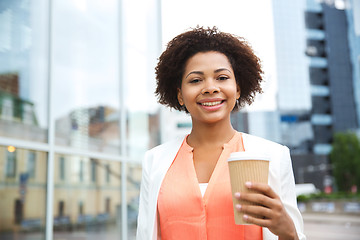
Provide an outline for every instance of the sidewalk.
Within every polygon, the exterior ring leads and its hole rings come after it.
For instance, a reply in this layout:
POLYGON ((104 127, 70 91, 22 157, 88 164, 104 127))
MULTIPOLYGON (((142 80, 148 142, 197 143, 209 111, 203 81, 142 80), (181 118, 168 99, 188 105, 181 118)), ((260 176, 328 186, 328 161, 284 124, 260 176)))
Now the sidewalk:
POLYGON ((325 223, 334 224, 343 223, 347 224, 347 223, 351 224, 360 225, 360 215, 342 214, 322 213, 302 213, 303 218, 305 223, 306 222, 325 223))

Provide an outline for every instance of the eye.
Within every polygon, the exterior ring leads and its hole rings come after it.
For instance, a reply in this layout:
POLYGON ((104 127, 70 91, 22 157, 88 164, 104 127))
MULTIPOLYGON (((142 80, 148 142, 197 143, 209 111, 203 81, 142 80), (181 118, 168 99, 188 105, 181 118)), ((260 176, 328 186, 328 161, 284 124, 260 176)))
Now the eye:
POLYGON ((224 75, 222 75, 217 78, 217 79, 222 81, 225 80, 229 79, 229 77, 224 75))
POLYGON ((197 79, 192 79, 188 82, 191 83, 197 83, 201 81, 201 79, 195 78, 197 79))

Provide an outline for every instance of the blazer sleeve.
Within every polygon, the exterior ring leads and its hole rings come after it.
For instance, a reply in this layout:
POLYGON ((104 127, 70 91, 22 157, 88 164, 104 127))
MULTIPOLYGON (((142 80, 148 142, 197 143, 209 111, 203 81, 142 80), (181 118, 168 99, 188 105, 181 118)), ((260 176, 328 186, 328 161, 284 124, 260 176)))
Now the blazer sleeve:
POLYGON ((149 234, 149 229, 147 225, 147 221, 149 217, 149 187, 150 189, 149 182, 149 177, 150 177, 149 173, 150 169, 149 162, 149 155, 150 155, 149 151, 147 151, 143 160, 142 167, 142 176, 140 190, 139 204, 139 208, 137 224, 137 228, 136 239, 139 240, 144 240, 149 239, 150 233, 149 234))
POLYGON ((282 146, 283 150, 280 165, 281 187, 281 195, 280 197, 285 208, 292 219, 296 228, 298 236, 300 240, 306 240, 306 236, 304 234, 303 220, 300 212, 297 206, 297 203, 295 189, 295 183, 292 166, 289 149, 285 146, 282 146))

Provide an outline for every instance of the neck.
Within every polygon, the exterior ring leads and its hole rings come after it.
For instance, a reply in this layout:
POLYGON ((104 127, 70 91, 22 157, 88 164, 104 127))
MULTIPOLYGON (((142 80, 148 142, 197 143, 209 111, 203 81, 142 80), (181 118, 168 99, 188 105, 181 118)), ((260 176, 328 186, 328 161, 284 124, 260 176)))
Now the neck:
POLYGON ((214 145, 221 146, 231 140, 234 135, 236 131, 234 130, 232 126, 229 118, 227 121, 214 123, 214 124, 199 123, 193 120, 192 123, 193 125, 192 130, 187 139, 189 145, 195 148, 200 145, 204 146, 205 145, 214 145))

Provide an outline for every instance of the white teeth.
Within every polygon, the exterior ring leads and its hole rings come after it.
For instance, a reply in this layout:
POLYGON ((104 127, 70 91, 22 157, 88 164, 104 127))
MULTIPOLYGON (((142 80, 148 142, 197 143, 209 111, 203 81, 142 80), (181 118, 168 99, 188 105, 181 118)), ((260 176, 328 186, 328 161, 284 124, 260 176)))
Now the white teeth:
POLYGON ((206 106, 213 106, 217 105, 221 103, 221 101, 216 101, 214 102, 207 102, 201 103, 201 105, 206 106))

